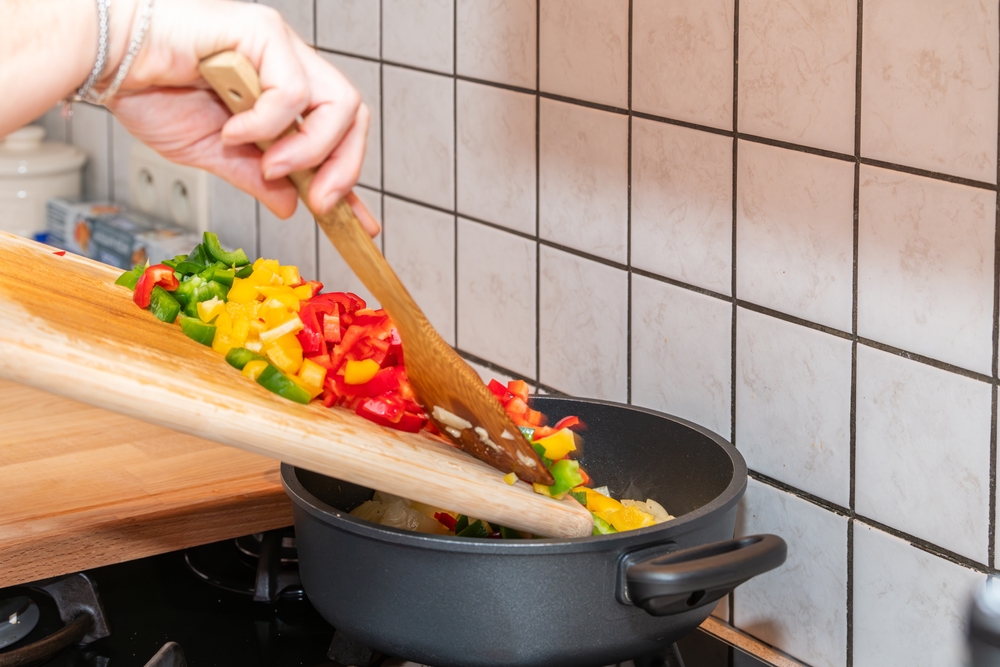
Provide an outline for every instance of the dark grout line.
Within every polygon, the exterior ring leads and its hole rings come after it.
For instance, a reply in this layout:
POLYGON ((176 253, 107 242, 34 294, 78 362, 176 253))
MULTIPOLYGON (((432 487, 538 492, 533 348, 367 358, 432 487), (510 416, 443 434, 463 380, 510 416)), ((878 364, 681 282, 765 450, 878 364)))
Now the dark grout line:
POLYGON ((997 384, 997 379, 988 375, 967 369, 929 357, 859 336, 858 342, 870 348, 879 350, 933 367, 972 379, 991 384, 997 384))
POLYGON ((627 134, 627 203, 626 212, 627 232, 626 247, 627 285, 626 340, 626 403, 631 405, 633 400, 633 382, 632 369, 633 347, 633 303, 632 246, 632 166, 633 148, 632 144, 633 132, 632 103, 633 53, 633 0, 628 0, 628 7, 627 102, 628 111, 627 134))
MULTIPOLYGON (((730 441, 733 446, 738 448, 736 435, 737 425, 737 324, 737 222, 738 192, 737 186, 738 162, 738 135, 739 71, 738 67, 739 57, 739 0, 734 0, 733 45, 733 76, 732 137, 731 248, 731 360, 730 392, 731 396, 731 415, 730 441)), ((736 626, 736 594, 735 590, 729 594, 729 624, 736 626)), ((734 659, 731 652, 730 661, 734 659)))
POLYGON ((749 310, 791 323, 828 334, 842 339, 853 340, 852 334, 824 325, 807 320, 747 301, 737 299, 735 304, 740 307, 749 310))
POLYGON ((535 231, 533 239, 535 243, 535 376, 536 385, 541 382, 541 292, 541 255, 540 232, 540 137, 541 133, 540 124, 540 110, 541 106, 540 85, 540 0, 535 0, 535 31, 536 35, 535 46, 536 55, 535 70, 535 88, 533 92, 535 99, 535 231))
POLYGON ((659 282, 667 284, 727 302, 732 302, 732 297, 723 294, 709 289, 703 288, 637 268, 633 266, 630 269, 631 273, 659 282))
MULTIPOLYGON (((998 388, 994 384, 991 395, 991 421, 989 475, 989 508, 988 557, 990 567, 996 568, 996 558, 995 549, 997 534, 997 463, 998 443, 997 424, 998 388)), ((991 370, 994 378, 998 378, 998 363, 1000 363, 1000 198, 996 202, 996 218, 994 232, 994 277, 992 349, 992 363, 991 370)), ((997 172, 997 182, 1000 186, 1000 128, 998 128, 997 145, 998 149, 997 172)))
MULTIPOLYGON (((453 266, 453 335, 456 348, 459 343, 459 233, 458 216, 453 214, 453 229, 454 249, 453 266)), ((453 78, 452 84, 453 92, 453 208, 457 213, 458 207, 458 142, 457 133, 458 116, 457 109, 457 81, 453 78)), ((457 2, 452 1, 453 17, 453 59, 452 68, 453 76, 457 69, 457 2)))
POLYGON ((633 110, 631 116, 638 118, 677 126, 709 133, 721 136, 731 137, 735 137, 735 132, 701 124, 670 118, 633 110))
POLYGON ((570 396, 562 391, 553 387, 536 382, 530 382, 530 378, 521 373, 512 370, 457 347, 455 349, 462 358, 468 361, 487 368, 498 373, 514 378, 522 378, 528 381, 539 389, 541 389, 552 395, 559 396, 570 396))
POLYGON ((630 115, 629 110, 613 106, 565 96, 551 93, 539 92, 540 97, 550 100, 607 112, 625 116, 630 115))
POLYGON ((942 173, 874 159, 862 157, 859 162, 864 165, 914 175, 936 180, 941 180, 974 188, 992 191, 998 191, 998 185, 942 173))
MULTIPOLYGON (((856 470, 857 420, 857 377, 859 280, 860 186, 862 69, 863 19, 863 0, 858 0, 857 13, 856 53, 854 165, 853 176, 852 264, 851 377, 849 424, 849 509, 853 514, 856 510, 856 470)), ((846 667, 853 667, 854 620, 854 530, 855 522, 853 518, 848 521, 846 573, 846 667)))

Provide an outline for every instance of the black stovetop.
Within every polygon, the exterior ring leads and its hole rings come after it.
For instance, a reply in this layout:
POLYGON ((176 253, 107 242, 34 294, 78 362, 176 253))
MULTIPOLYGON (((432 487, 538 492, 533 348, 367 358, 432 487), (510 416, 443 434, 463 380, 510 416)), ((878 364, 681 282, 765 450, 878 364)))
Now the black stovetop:
MULTIPOLYGON (((338 667, 326 656, 335 632, 302 596, 288 593, 273 603, 253 602, 250 595, 216 588, 192 573, 181 551, 87 571, 98 590, 112 634, 85 647, 70 647, 43 664, 47 667, 143 667, 167 641, 177 642, 182 648, 189 667, 338 667)), ((763 663, 699 630, 677 644, 686 667, 766 667, 763 663)), ((39 604, 41 615, 37 626, 29 635, 6 649, 0 649, 1 654, 42 638, 63 626, 53 601, 24 586, 0 590, 0 599, 28 594, 39 604)), ((232 541, 199 548, 198 556, 210 556, 233 549, 232 541)))

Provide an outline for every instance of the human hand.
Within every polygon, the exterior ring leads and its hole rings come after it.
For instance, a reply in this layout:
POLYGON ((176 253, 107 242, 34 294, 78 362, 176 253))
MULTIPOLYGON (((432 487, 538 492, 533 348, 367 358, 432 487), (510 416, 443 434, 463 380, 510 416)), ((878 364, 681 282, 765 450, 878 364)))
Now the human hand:
MULTIPOLYGON (((279 217, 286 218, 296 209, 297 191, 285 176, 294 171, 315 167, 318 171, 307 193, 311 209, 326 212, 349 193, 360 173, 370 115, 357 92, 341 74, 301 41, 274 10, 260 5, 222 0, 158 0, 145 42, 119 92, 107 105, 130 133, 172 161, 201 168, 219 176, 255 196, 279 217), (243 53, 259 71, 263 92, 252 110, 232 116, 199 75, 198 65, 203 58, 228 48, 243 53), (296 135, 279 139, 262 155, 254 143, 275 139, 301 115, 304 119, 296 135)), ((369 234, 377 234, 378 225, 356 197, 348 198, 369 234)))

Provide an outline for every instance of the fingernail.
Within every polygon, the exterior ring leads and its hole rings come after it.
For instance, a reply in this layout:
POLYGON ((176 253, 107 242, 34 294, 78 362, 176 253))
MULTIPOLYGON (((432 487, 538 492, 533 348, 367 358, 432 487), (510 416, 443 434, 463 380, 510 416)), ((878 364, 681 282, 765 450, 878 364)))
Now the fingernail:
POLYGON ((290 172, 287 163, 279 162, 272 164, 265 169, 264 176, 265 180, 273 180, 285 176, 290 172))
POLYGON ((338 202, 340 198, 337 193, 333 193, 324 198, 323 203, 323 211, 330 211, 338 202))

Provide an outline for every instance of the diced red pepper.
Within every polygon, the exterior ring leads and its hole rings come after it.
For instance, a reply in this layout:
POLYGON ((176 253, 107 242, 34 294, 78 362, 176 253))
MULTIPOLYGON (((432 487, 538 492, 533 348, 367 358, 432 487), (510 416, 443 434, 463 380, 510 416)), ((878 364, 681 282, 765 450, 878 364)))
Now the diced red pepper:
POLYGON ((457 524, 457 520, 452 516, 444 512, 436 512, 433 517, 443 525, 450 530, 454 531, 457 524))
POLYGON ((399 388, 399 371, 394 367, 380 369, 368 382, 363 384, 354 386, 354 394, 361 396, 370 397, 379 396, 395 390, 399 388))
POLYGON ((340 313, 336 308, 331 311, 324 314, 322 321, 322 334, 324 339, 330 343, 340 343, 342 335, 340 319, 340 313))
POLYGON ((564 428, 571 428, 580 424, 581 423, 578 417, 570 415, 560 420, 552 427, 555 432, 564 428))
POLYGON ((503 402, 509 394, 507 388, 501 383, 495 379, 491 379, 488 385, 488 388, 491 392, 495 396, 503 402))
POLYGON ((59 256, 65 256, 66 252, 67 251, 63 250, 61 251, 54 251, 52 254, 59 256))
POLYGON ((150 298, 153 287, 159 285, 168 292, 176 290, 179 285, 179 281, 174 274, 174 270, 170 267, 162 264, 157 264, 147 268, 137 281, 133 296, 134 301, 140 308, 149 308, 150 298))
POLYGON ((522 380, 513 380, 508 383, 507 389, 514 395, 520 398, 523 402, 528 402, 529 388, 526 382, 522 380))
POLYGON ((524 418, 531 426, 540 426, 542 422, 542 414, 538 411, 528 408, 526 411, 524 418))
POLYGON ((323 287, 323 283, 313 280, 303 282, 311 288, 312 292, 311 296, 314 297, 322 291, 323 287))

